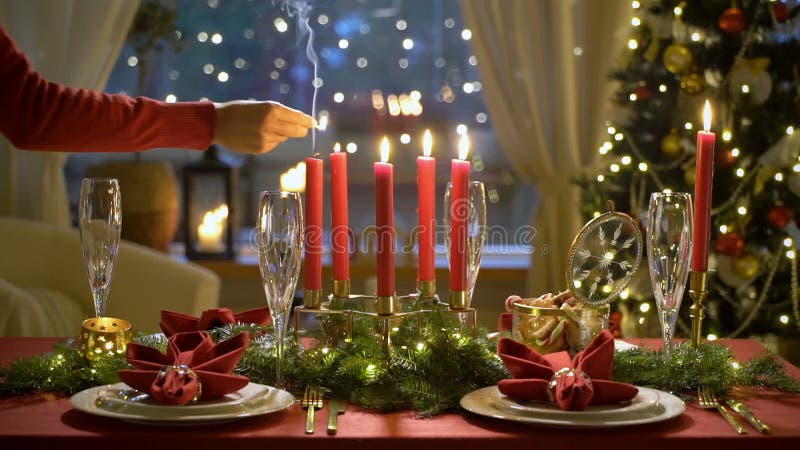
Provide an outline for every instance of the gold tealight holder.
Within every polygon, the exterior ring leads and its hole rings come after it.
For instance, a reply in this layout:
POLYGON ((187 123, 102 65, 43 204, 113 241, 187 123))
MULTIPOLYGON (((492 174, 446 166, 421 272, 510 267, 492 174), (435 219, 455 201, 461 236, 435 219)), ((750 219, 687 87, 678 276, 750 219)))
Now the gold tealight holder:
POLYGON ((131 323, 123 319, 108 317, 98 317, 84 320, 79 340, 79 348, 84 355, 90 359, 94 359, 113 356, 117 354, 124 354, 128 343, 131 339, 131 323))

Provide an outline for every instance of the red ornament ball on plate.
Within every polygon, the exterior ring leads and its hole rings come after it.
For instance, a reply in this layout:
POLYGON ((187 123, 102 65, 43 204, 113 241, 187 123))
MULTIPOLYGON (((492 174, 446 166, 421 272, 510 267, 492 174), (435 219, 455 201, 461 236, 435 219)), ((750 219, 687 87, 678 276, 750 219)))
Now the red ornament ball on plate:
POLYGON ((733 155, 732 151, 729 149, 720 149, 715 152, 715 163, 718 167, 727 169, 733 167, 736 163, 737 159, 733 155))
POLYGON ((784 3, 780 2, 774 2, 772 5, 774 15, 777 21, 782 22, 786 21, 789 15, 789 10, 788 6, 784 3))
POLYGON ((768 217, 769 223, 773 226, 778 228, 782 228, 789 224, 793 218, 794 215, 791 209, 785 206, 773 206, 769 212, 768 217))
POLYGON ((738 232, 728 232, 730 233, 721 234, 717 239, 715 248, 717 252, 727 256, 736 257, 740 257, 744 253, 745 243, 743 238, 738 232))
POLYGON ((746 25, 744 13, 739 7, 732 7, 723 12, 719 19, 719 26, 722 31, 729 34, 737 34, 744 30, 746 25))

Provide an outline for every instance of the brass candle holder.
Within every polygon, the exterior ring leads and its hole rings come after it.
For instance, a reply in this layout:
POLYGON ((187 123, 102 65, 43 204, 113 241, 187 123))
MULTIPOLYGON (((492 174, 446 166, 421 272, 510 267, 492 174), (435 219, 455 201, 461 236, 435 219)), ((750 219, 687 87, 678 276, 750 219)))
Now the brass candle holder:
POLYGON ((333 291, 332 296, 339 298, 348 298, 350 295, 350 279, 344 280, 339 280, 333 279, 333 291))
POLYGON ((131 339, 131 323, 123 319, 108 317, 99 317, 84 320, 78 342, 79 348, 86 358, 92 359, 96 359, 104 357, 109 357, 119 354, 125 354, 127 345, 131 339))
POLYGON ((304 301, 303 303, 305 308, 313 309, 317 309, 321 307, 323 297, 322 290, 316 289, 304 289, 304 301))
POLYGON ((690 273, 690 287, 689 291, 690 297, 694 300, 690 308, 691 328, 691 342, 692 346, 697 347, 700 343, 702 339, 702 323, 705 316, 705 310, 704 301, 708 294, 708 271, 698 271, 692 270, 690 273))
POLYGON ((432 299, 437 297, 436 290, 436 280, 418 280, 417 284, 418 296, 422 298, 432 299))
POLYGON ((455 291, 451 290, 449 294, 449 305, 451 309, 462 310, 468 308, 468 298, 467 291, 461 290, 455 291))

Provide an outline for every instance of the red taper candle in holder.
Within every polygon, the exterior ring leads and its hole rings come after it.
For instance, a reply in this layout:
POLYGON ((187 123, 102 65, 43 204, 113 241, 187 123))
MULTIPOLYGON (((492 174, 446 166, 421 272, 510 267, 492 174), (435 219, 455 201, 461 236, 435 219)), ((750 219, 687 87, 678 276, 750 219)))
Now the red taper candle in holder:
POLYGON ((469 200, 468 193, 471 164, 466 160, 469 148, 469 141, 467 135, 463 134, 459 142, 459 159, 451 160, 451 186, 449 211, 450 223, 450 307, 456 309, 462 309, 467 307, 466 293, 467 289, 467 224, 469 209, 469 200))
POLYGON ((711 223, 711 214, 715 134, 709 131, 711 123, 711 111, 710 104, 706 100, 704 110, 704 131, 698 131, 697 138, 696 172, 695 181, 693 245, 691 263, 691 271, 707 271, 711 223))
POLYGON ((417 158, 418 215, 418 225, 419 229, 418 238, 418 267, 417 286, 420 296, 427 298, 433 297, 436 291, 435 280, 435 237, 436 231, 435 208, 435 179, 436 159, 431 157, 432 145, 432 137, 430 131, 426 130, 423 137, 423 155, 417 158))
POLYGON ((393 314, 393 298, 395 294, 395 272, 394 268, 395 244, 393 183, 393 166, 388 161, 390 148, 388 138, 384 137, 381 142, 380 147, 381 161, 374 164, 376 207, 377 249, 377 295, 378 299, 377 310, 378 314, 393 314))
POLYGON ((350 244, 348 202, 348 185, 347 152, 341 152, 341 145, 337 142, 334 147, 334 152, 330 154, 331 194, 331 210, 332 220, 331 243, 333 258, 333 292, 335 297, 348 297, 350 293, 349 282, 349 250, 350 244))
POLYGON ((321 302, 322 276, 321 272, 323 247, 322 248, 323 204, 323 160, 315 157, 308 157, 306 161, 305 216, 305 226, 304 230, 305 236, 305 291, 304 306, 309 307, 318 307, 321 302))

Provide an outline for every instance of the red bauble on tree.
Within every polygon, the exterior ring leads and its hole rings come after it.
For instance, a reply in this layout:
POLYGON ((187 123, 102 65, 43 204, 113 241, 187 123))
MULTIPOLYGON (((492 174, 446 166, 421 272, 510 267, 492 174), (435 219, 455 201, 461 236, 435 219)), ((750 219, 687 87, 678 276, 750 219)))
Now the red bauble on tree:
POLYGON ((723 168, 725 169, 733 167, 736 163, 737 159, 733 156, 733 152, 729 149, 721 149, 715 152, 715 163, 719 168, 723 168))
POLYGON ((737 34, 744 30, 746 25, 744 13, 740 8, 736 6, 729 8, 723 12, 719 19, 719 28, 724 32, 730 34, 737 34))
POLYGON ((774 15, 777 21, 783 22, 788 19, 789 14, 789 10, 788 6, 784 3, 780 2, 774 2, 772 5, 774 15))
POLYGON ((736 257, 740 257, 744 253, 745 243, 743 238, 738 232, 728 232, 730 233, 721 234, 717 239, 715 248, 717 252, 727 256, 736 257))
POLYGON ((773 206, 769 212, 768 217, 769 223, 773 226, 778 228, 782 228, 789 224, 793 218, 793 214, 792 210, 787 207, 783 206, 773 206))
POLYGON ((639 86, 634 89, 633 88, 633 92, 639 100, 645 100, 649 99, 652 95, 652 91, 649 87, 645 86, 639 86))

